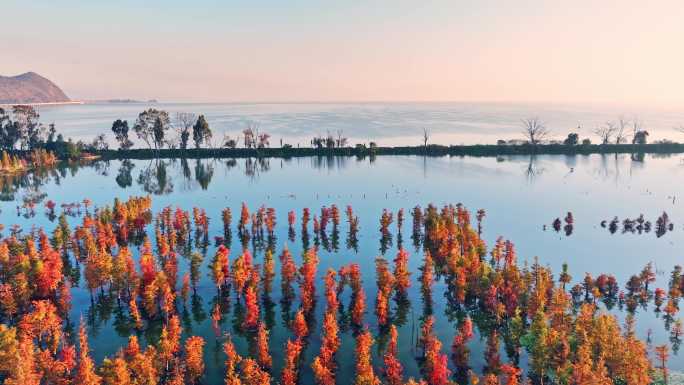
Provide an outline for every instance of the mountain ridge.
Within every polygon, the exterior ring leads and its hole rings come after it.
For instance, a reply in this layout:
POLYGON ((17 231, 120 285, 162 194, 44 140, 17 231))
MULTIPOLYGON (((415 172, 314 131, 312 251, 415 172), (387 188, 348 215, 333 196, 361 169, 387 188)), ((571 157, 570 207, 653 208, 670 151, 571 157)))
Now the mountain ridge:
POLYGON ((65 103, 71 101, 67 95, 54 83, 48 79, 34 72, 30 71, 14 76, 4 76, 0 75, 0 104, 23 104, 46 103, 65 103))

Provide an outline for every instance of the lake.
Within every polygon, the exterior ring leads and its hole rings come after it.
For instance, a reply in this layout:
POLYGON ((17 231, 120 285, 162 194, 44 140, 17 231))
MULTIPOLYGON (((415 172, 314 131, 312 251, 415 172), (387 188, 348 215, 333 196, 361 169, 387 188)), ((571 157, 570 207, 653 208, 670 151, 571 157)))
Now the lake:
POLYGON ((277 145, 281 141, 294 145, 308 146, 313 136, 330 133, 336 136, 338 131, 350 139, 351 144, 375 141, 382 146, 422 144, 423 128, 429 129, 431 137, 430 142, 440 144, 493 144, 499 139, 521 139, 521 119, 537 116, 543 120, 551 131, 551 138, 562 140, 571 132, 577 132, 581 138, 590 138, 596 144, 599 138, 592 133, 595 128, 622 115, 631 120, 638 119, 650 134, 650 141, 665 139, 684 141, 684 134, 673 129, 684 124, 684 111, 630 106, 488 103, 446 103, 247 103, 221 104, 161 103, 102 103, 39 107, 42 122, 54 122, 65 137, 88 140, 101 133, 105 133, 113 140, 110 129, 115 119, 127 119, 131 128, 139 112, 149 107, 166 110, 173 119, 177 112, 191 112, 205 115, 214 133, 214 141, 217 146, 226 134, 234 138, 245 128, 247 121, 259 122, 260 131, 272 134, 271 145, 277 145))
MULTIPOLYGON (((295 209, 298 223, 303 207, 318 215, 322 206, 352 207, 361 221, 357 251, 345 244, 347 226, 343 219, 337 248, 319 249, 317 320, 322 320, 324 305, 322 277, 329 266, 336 269, 351 262, 359 263, 369 306, 366 318, 373 332, 377 326, 372 310, 375 297, 375 259, 380 253, 380 215, 384 209, 405 212, 402 241, 409 253, 413 284, 409 291, 408 321, 399 329, 400 353, 407 377, 420 374, 413 348, 422 308, 418 279, 422 255, 412 244, 410 210, 415 206, 440 205, 461 203, 474 214, 479 209, 486 210, 483 235, 490 248, 499 235, 515 243, 519 261, 533 262, 535 257, 558 273, 566 262, 574 284, 582 281, 585 273, 615 275, 622 290, 630 276, 652 261, 657 273, 656 287, 666 287, 669 274, 675 265, 684 263, 681 252, 684 241, 684 184, 678 182, 684 175, 682 156, 589 155, 583 156, 438 157, 382 156, 374 158, 332 157, 297 158, 124 161, 97 162, 88 166, 74 167, 9 182, 4 178, 0 216, 6 228, 14 225, 54 228, 40 203, 33 218, 17 207, 24 198, 52 199, 59 205, 89 198, 95 206, 111 205, 115 198, 152 194, 154 213, 167 206, 190 210, 195 207, 205 208, 210 218, 209 236, 222 235, 221 210, 230 206, 235 219, 244 201, 252 211, 263 205, 276 209, 277 255, 286 244, 299 264, 302 248, 298 233, 294 242, 288 240, 287 212, 295 209), (642 215, 653 224, 665 212, 674 226, 659 237, 654 230, 640 234, 622 231, 622 220, 642 215), (563 219, 569 211, 575 219, 572 234, 553 230, 553 219, 563 219), (616 216, 619 221, 618 231, 611 233, 609 223, 616 216)), ((84 316, 88 323, 93 356, 98 362, 124 345, 131 330, 123 329, 114 303, 91 306, 90 295, 82 286, 74 289, 72 321, 84 316)), ((224 355, 212 329, 209 314, 217 291, 206 272, 215 248, 211 246, 204 261, 198 294, 185 312, 183 324, 186 332, 201 335, 208 341, 205 351, 207 383, 217 383, 223 376, 224 355)), ((277 261, 273 296, 275 321, 270 340, 276 374, 282 362, 282 347, 289 335, 280 317, 279 265, 277 261)), ((455 332, 443 295, 444 283, 439 281, 434 290, 435 333, 444 343, 446 352, 455 332)), ((666 343, 669 335, 661 318, 654 313, 651 303, 647 310, 637 309, 637 335, 643 340, 651 330, 654 345, 666 343)), ((338 357, 341 373, 353 373, 353 337, 346 331, 338 357)), ((243 338, 232 329, 232 312, 226 313, 220 330, 231 333, 242 354, 248 352, 243 338)), ((471 365, 479 372, 482 366, 483 342, 476 335, 471 345, 471 365)), ((312 339, 304 354, 307 363, 318 353, 320 330, 312 330, 312 339)), ((78 109, 100 108, 96 106, 71 106, 73 117, 64 130, 87 124, 80 121, 78 109)), ((393 239, 384 256, 391 260, 399 249, 395 222, 391 227, 393 239)), ((682 355, 672 355, 670 369, 684 370, 682 355)), ((302 383, 312 383, 310 367, 302 365, 302 383)), ((105 107, 117 113, 136 110, 129 105, 105 107)), ((95 118, 89 124, 98 126, 118 116, 108 115, 107 119, 95 118)), ((240 243, 233 238, 231 260, 235 258, 240 243)), ((188 269, 187 261, 181 258, 180 275, 188 269)), ((73 228, 82 218, 69 218, 73 228)), ((257 263, 263 258, 262 252, 256 254, 257 263)), ((625 312, 613 310, 621 319, 625 312)))

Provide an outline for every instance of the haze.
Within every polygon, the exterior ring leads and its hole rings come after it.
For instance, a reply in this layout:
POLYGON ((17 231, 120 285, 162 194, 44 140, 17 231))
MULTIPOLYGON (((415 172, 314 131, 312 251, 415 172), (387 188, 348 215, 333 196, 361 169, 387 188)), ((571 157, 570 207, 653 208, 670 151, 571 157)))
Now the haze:
POLYGON ((680 47, 684 31, 684 4, 680 1, 639 2, 635 1, 426 1, 237 1, 215 0, 180 1, 89 1, 4 0, 0 34, 3 48, 1 73, 8 76, 32 70, 56 82, 73 99, 152 98, 170 101, 477 101, 616 103, 620 104, 677 105, 684 102, 684 52, 680 47))

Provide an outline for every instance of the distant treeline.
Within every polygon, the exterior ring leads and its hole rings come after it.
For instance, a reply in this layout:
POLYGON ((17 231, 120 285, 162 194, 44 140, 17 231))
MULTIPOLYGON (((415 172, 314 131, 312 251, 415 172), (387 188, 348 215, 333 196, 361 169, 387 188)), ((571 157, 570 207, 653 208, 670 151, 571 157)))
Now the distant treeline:
POLYGON ((511 155, 558 155, 609 154, 684 153, 684 143, 653 143, 651 144, 594 144, 572 145, 558 144, 482 145, 453 145, 403 146, 387 147, 358 145, 353 147, 317 148, 305 147, 229 148, 157 149, 100 150, 95 153, 105 159, 141 159, 164 158, 236 158, 259 157, 277 157, 340 156, 412 155, 427 156, 488 156, 511 155))
MULTIPOLYGON (((9 156, 24 158, 34 150, 45 150, 55 154, 60 160, 99 157, 107 159, 198 158, 296 157, 315 156, 366 156, 389 155, 451 156, 491 156, 508 155, 624 153, 641 155, 647 153, 684 153, 684 145, 666 140, 647 144, 648 133, 638 119, 629 120, 622 118, 607 122, 593 131, 600 139, 600 144, 592 144, 589 138, 581 138, 577 132, 569 132, 563 142, 547 140, 550 132, 538 117, 521 120, 521 140, 499 140, 496 144, 472 145, 442 145, 429 143, 430 133, 424 128, 421 145, 409 146, 382 147, 372 141, 351 146, 341 131, 313 137, 306 147, 295 146, 286 142, 290 138, 281 138, 277 146, 271 147, 272 135, 262 130, 258 122, 247 121, 242 132, 233 138, 225 132, 222 138, 216 137, 204 115, 196 115, 192 113, 178 113, 172 118, 167 111, 150 108, 141 112, 131 127, 126 120, 117 119, 113 122, 111 130, 119 150, 111 149, 105 133, 99 134, 90 142, 67 140, 57 130, 54 124, 45 125, 40 122, 38 113, 32 106, 18 105, 8 110, 0 109, 0 150, 5 150, 9 156), (147 148, 135 147, 130 133, 135 134, 139 143, 147 148)), ((684 132, 684 127, 677 127, 677 131, 684 132)))

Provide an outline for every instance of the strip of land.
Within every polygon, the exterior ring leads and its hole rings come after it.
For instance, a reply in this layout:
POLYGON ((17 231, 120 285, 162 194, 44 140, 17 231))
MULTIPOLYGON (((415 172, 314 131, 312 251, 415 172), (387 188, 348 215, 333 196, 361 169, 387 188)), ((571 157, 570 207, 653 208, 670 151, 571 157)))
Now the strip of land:
POLYGON ((317 148, 306 147, 296 148, 278 147, 256 148, 223 148, 175 149, 158 149, 101 150, 95 153, 104 159, 141 159, 164 158, 233 158, 266 157, 282 158, 320 156, 362 156, 401 155, 434 156, 460 156, 491 157, 509 155, 578 155, 601 154, 675 154, 684 153, 684 143, 654 143, 648 144, 565 145, 561 144, 527 145, 456 145, 448 146, 438 145, 416 146, 374 147, 359 146, 355 147, 317 148))

